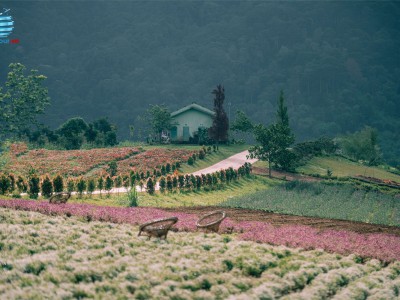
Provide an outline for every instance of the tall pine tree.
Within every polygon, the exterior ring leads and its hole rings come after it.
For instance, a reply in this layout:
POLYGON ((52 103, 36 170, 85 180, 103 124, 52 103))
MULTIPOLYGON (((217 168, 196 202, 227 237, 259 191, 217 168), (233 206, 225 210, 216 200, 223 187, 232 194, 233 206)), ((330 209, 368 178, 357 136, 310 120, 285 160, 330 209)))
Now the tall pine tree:
POLYGON ((220 142, 224 142, 227 141, 228 137, 229 121, 225 111, 224 112, 223 104, 225 99, 224 88, 222 85, 218 85, 217 88, 212 91, 212 94, 214 94, 214 111, 215 113, 212 126, 209 131, 210 138, 214 140, 217 145, 217 149, 220 142))

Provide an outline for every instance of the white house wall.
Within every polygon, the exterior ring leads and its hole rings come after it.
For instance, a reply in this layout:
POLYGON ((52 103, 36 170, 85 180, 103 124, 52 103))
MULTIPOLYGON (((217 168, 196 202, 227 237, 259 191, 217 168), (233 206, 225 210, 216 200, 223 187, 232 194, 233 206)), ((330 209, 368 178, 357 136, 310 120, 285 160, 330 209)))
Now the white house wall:
POLYGON ((190 136, 193 137, 193 133, 198 130, 198 128, 202 126, 208 128, 212 126, 212 117, 209 115, 199 111, 192 109, 180 114, 172 118, 172 123, 178 123, 177 128, 177 140, 182 140, 183 136, 183 127, 188 125, 189 129, 190 136))

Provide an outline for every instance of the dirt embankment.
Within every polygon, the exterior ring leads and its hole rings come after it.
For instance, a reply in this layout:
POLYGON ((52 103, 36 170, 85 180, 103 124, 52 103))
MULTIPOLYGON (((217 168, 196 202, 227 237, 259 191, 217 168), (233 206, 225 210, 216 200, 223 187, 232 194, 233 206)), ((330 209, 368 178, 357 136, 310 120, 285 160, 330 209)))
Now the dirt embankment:
POLYGON ((272 213, 264 211, 258 210, 239 209, 222 207, 208 206, 199 206, 197 207, 181 207, 165 209, 169 211, 176 211, 195 214, 199 216, 212 211, 219 210, 223 210, 227 212, 228 217, 236 221, 256 221, 267 222, 274 226, 291 225, 304 225, 313 227, 322 230, 345 230, 360 233, 387 233, 400 236, 400 227, 370 224, 365 223, 331 219, 325 219, 313 217, 305 217, 272 213))

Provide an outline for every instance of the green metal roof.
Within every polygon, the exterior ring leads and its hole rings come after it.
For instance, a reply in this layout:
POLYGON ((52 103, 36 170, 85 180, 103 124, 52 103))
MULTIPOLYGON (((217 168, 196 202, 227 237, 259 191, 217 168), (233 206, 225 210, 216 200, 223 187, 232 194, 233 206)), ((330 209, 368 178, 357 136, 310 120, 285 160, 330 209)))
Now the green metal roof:
POLYGON ((215 113, 212 111, 206 108, 195 103, 190 104, 176 111, 171 113, 171 117, 174 117, 178 115, 191 109, 193 109, 202 112, 211 116, 214 116, 215 113))

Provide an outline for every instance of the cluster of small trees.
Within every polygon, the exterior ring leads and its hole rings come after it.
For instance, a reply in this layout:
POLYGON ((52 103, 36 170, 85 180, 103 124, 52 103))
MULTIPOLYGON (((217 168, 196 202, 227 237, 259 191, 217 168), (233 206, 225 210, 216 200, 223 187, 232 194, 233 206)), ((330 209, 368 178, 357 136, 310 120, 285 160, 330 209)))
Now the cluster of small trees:
MULTIPOLYGON (((198 191, 202 188, 206 191, 213 190, 218 188, 225 184, 229 184, 231 181, 235 181, 242 177, 250 175, 252 168, 250 163, 246 163, 237 170, 232 168, 224 169, 213 173, 197 175, 190 174, 173 176, 175 175, 162 176, 159 181, 159 187, 161 193, 177 191, 198 191)), ((149 178, 146 185, 146 191, 150 194, 154 194, 155 191, 154 186, 154 182, 152 178, 149 178)))
MULTIPOLYGON (((146 188, 151 190, 151 181, 154 185, 158 178, 171 174, 180 168, 181 162, 167 163, 150 171, 131 170, 129 174, 117 175, 117 166, 115 162, 109 164, 108 173, 102 175, 97 178, 86 178, 82 177, 76 178, 63 178, 60 174, 52 178, 48 175, 40 177, 36 174, 35 170, 31 170, 27 178, 20 176, 16 176, 13 174, 0 174, 0 194, 4 195, 9 194, 16 196, 26 192, 31 198, 36 199, 40 193, 45 197, 49 197, 54 193, 65 191, 72 192, 77 192, 79 196, 85 193, 90 195, 96 190, 105 191, 109 192, 113 187, 118 188, 123 187, 127 188, 138 185, 142 188, 146 186, 146 188)), ((212 152, 211 147, 204 147, 189 157, 188 162, 193 164, 196 159, 204 159, 206 154, 212 152)))
MULTIPOLYGON (((96 190, 103 191, 110 192, 112 188, 119 188, 123 187, 127 189, 138 186, 142 189, 145 187, 147 192, 152 195, 155 191, 155 187, 157 180, 156 175, 145 177, 143 172, 140 173, 132 171, 129 175, 110 176, 109 174, 95 178, 91 178, 85 179, 84 177, 64 179, 61 175, 57 175, 53 178, 47 175, 40 177, 33 173, 26 179, 21 176, 16 176, 12 174, 0 174, 0 194, 5 195, 10 194, 14 196, 18 196, 22 193, 27 193, 31 198, 37 199, 40 192, 43 197, 49 197, 54 193, 65 191, 72 192, 77 192, 79 197, 86 193, 90 196, 96 190)), ((177 175, 165 174, 160 176, 160 191, 162 192, 178 190, 183 191, 200 190, 203 186, 205 190, 210 189, 215 189, 219 185, 230 182, 251 173, 251 165, 247 163, 237 170, 231 168, 219 171, 211 174, 194 175, 177 175)))

